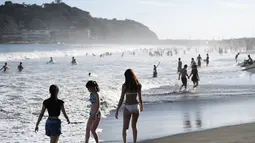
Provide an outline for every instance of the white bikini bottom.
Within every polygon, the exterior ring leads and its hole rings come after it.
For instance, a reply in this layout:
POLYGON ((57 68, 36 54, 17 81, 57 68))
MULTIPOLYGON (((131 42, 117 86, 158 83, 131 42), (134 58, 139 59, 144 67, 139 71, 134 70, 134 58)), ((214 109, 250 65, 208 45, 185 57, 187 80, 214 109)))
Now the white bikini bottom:
POLYGON ((139 104, 134 104, 132 105, 125 105, 125 108, 131 113, 138 113, 139 111, 139 104))

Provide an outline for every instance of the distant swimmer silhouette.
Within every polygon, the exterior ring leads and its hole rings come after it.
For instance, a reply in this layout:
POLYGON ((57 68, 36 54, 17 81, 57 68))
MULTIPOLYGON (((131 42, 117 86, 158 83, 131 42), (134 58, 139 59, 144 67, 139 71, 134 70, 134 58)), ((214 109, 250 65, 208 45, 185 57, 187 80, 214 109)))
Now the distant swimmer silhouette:
POLYGON ((50 57, 50 60, 46 63, 50 64, 54 64, 55 63, 52 57, 50 57))
POLYGON ((206 66, 210 65, 209 64, 209 54, 206 54, 206 66))
POLYGON ((72 58, 71 64, 73 65, 77 65, 76 59, 73 57, 72 58))
POLYGON ((199 54, 197 58, 197 63, 198 67, 201 67, 201 62, 202 58, 200 54, 199 54))
POLYGON ((192 69, 195 64, 196 66, 196 63, 194 59, 195 58, 191 58, 191 65, 190 65, 192 69))
POLYGON ((182 62, 180 57, 178 60, 178 62, 177 73, 179 73, 181 71, 182 67, 182 62))
POLYGON ((7 65, 7 61, 2 68, 0 70, 1 72, 3 70, 5 72, 9 69, 7 65))
POLYGON ((158 73, 157 72, 157 67, 159 66, 160 62, 156 65, 158 66, 154 65, 153 72, 153 78, 156 78, 158 73))
POLYGON ((91 76, 91 73, 88 73, 89 76, 91 76))
POLYGON ((235 58, 237 64, 238 57, 240 54, 240 53, 239 51, 235 57, 235 58))
POLYGON ((24 68, 22 64, 22 62, 20 62, 20 63, 17 68, 18 68, 18 71, 21 72, 24 68))

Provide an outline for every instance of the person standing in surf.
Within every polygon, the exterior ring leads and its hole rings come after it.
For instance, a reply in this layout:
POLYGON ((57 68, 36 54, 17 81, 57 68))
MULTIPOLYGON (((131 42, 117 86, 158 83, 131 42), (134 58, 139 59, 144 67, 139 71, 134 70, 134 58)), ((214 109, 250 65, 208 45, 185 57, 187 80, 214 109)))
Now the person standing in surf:
POLYGON ((143 111, 143 105, 142 96, 141 92, 142 86, 138 80, 132 69, 127 69, 124 75, 125 75, 125 82, 122 86, 122 90, 121 95, 117 108, 115 116, 117 120, 118 118, 118 113, 120 108, 122 104, 124 99, 126 99, 125 104, 125 106, 123 110, 123 128, 122 132, 123 140, 124 143, 127 143, 127 132, 129 128, 129 125, 131 117, 132 117, 132 122, 133 138, 133 142, 136 143, 137 141, 137 123, 140 113, 140 111, 143 111), (138 99, 137 101, 137 97, 138 95, 138 99))
POLYGON ((9 69, 7 65, 7 61, 2 68, 1 67, 0 71, 3 70, 5 72, 9 69))
POLYGON ((76 59, 73 57, 72 58, 71 64, 73 65, 77 65, 76 59))
POLYGON ((201 58, 200 53, 197 58, 198 67, 201 67, 201 63, 202 57, 201 58))
POLYGON ((99 139, 97 134, 96 131, 97 128, 99 124, 101 119, 100 104, 99 96, 98 92, 100 91, 99 87, 96 81, 93 81, 91 80, 87 82, 86 86, 88 90, 90 93, 90 97, 89 101, 91 102, 91 109, 89 114, 89 118, 87 122, 86 132, 85 139, 85 143, 89 143, 90 133, 90 131, 93 135, 96 143, 99 143, 99 139))
POLYGON ((157 76, 157 67, 159 66, 160 62, 159 62, 157 66, 155 65, 154 64, 153 73, 153 78, 156 78, 157 76))
POLYGON ((193 89, 194 89, 198 86, 199 82, 199 77, 197 67, 197 65, 193 65, 195 66, 193 67, 189 77, 189 79, 192 75, 191 81, 192 79, 193 85, 193 89))
POLYGON ((181 77, 182 85, 180 88, 180 92, 181 90, 184 86, 186 91, 187 87, 187 76, 189 79, 187 72, 187 67, 189 66, 185 65, 184 64, 184 68, 180 71, 178 80, 180 80, 180 76, 181 77))
POLYGON ((47 109, 49 116, 46 122, 45 128, 46 132, 46 135, 50 137, 50 143, 57 143, 59 139, 59 137, 61 133, 61 120, 58 118, 60 114, 60 112, 61 110, 69 125, 70 123, 69 119, 65 111, 64 105, 64 101, 58 99, 59 88, 55 85, 51 85, 49 89, 49 91, 51 95, 51 97, 45 100, 44 100, 40 115, 36 124, 35 131, 36 133, 39 129, 39 124, 44 114, 46 109, 47 109))
POLYGON ((240 55, 240 53, 239 51, 235 57, 236 62, 236 64, 238 60, 238 56, 240 55))
POLYGON ((177 73, 179 73, 181 71, 182 67, 182 62, 180 57, 178 60, 178 62, 177 73))
POLYGON ((195 58, 191 58, 191 65, 190 65, 192 69, 195 64, 196 66, 196 63, 194 59, 195 58))
POLYGON ((22 62, 20 62, 20 64, 18 66, 18 71, 20 72, 24 69, 22 65, 22 62))
POLYGON ((206 66, 210 65, 209 64, 209 54, 206 54, 206 66))

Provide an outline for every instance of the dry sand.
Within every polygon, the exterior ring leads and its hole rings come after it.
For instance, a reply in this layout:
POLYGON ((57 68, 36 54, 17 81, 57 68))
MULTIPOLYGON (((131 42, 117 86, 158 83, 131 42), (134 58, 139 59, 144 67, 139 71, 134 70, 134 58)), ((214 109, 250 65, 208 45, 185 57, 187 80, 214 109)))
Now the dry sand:
POLYGON ((248 123, 250 124, 246 124, 231 126, 212 129, 196 132, 187 133, 183 134, 175 135, 163 138, 152 140, 144 141, 140 143, 255 143, 255 123, 248 123))

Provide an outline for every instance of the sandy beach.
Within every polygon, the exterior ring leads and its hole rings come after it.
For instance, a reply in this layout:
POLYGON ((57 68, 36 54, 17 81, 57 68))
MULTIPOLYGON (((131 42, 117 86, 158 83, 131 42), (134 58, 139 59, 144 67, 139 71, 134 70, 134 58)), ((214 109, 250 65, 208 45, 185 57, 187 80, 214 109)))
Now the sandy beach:
POLYGON ((247 123, 249 124, 245 124, 233 126, 224 127, 213 129, 202 131, 187 133, 161 138, 153 140, 149 140, 141 142, 142 143, 254 143, 255 141, 255 123, 247 123))

